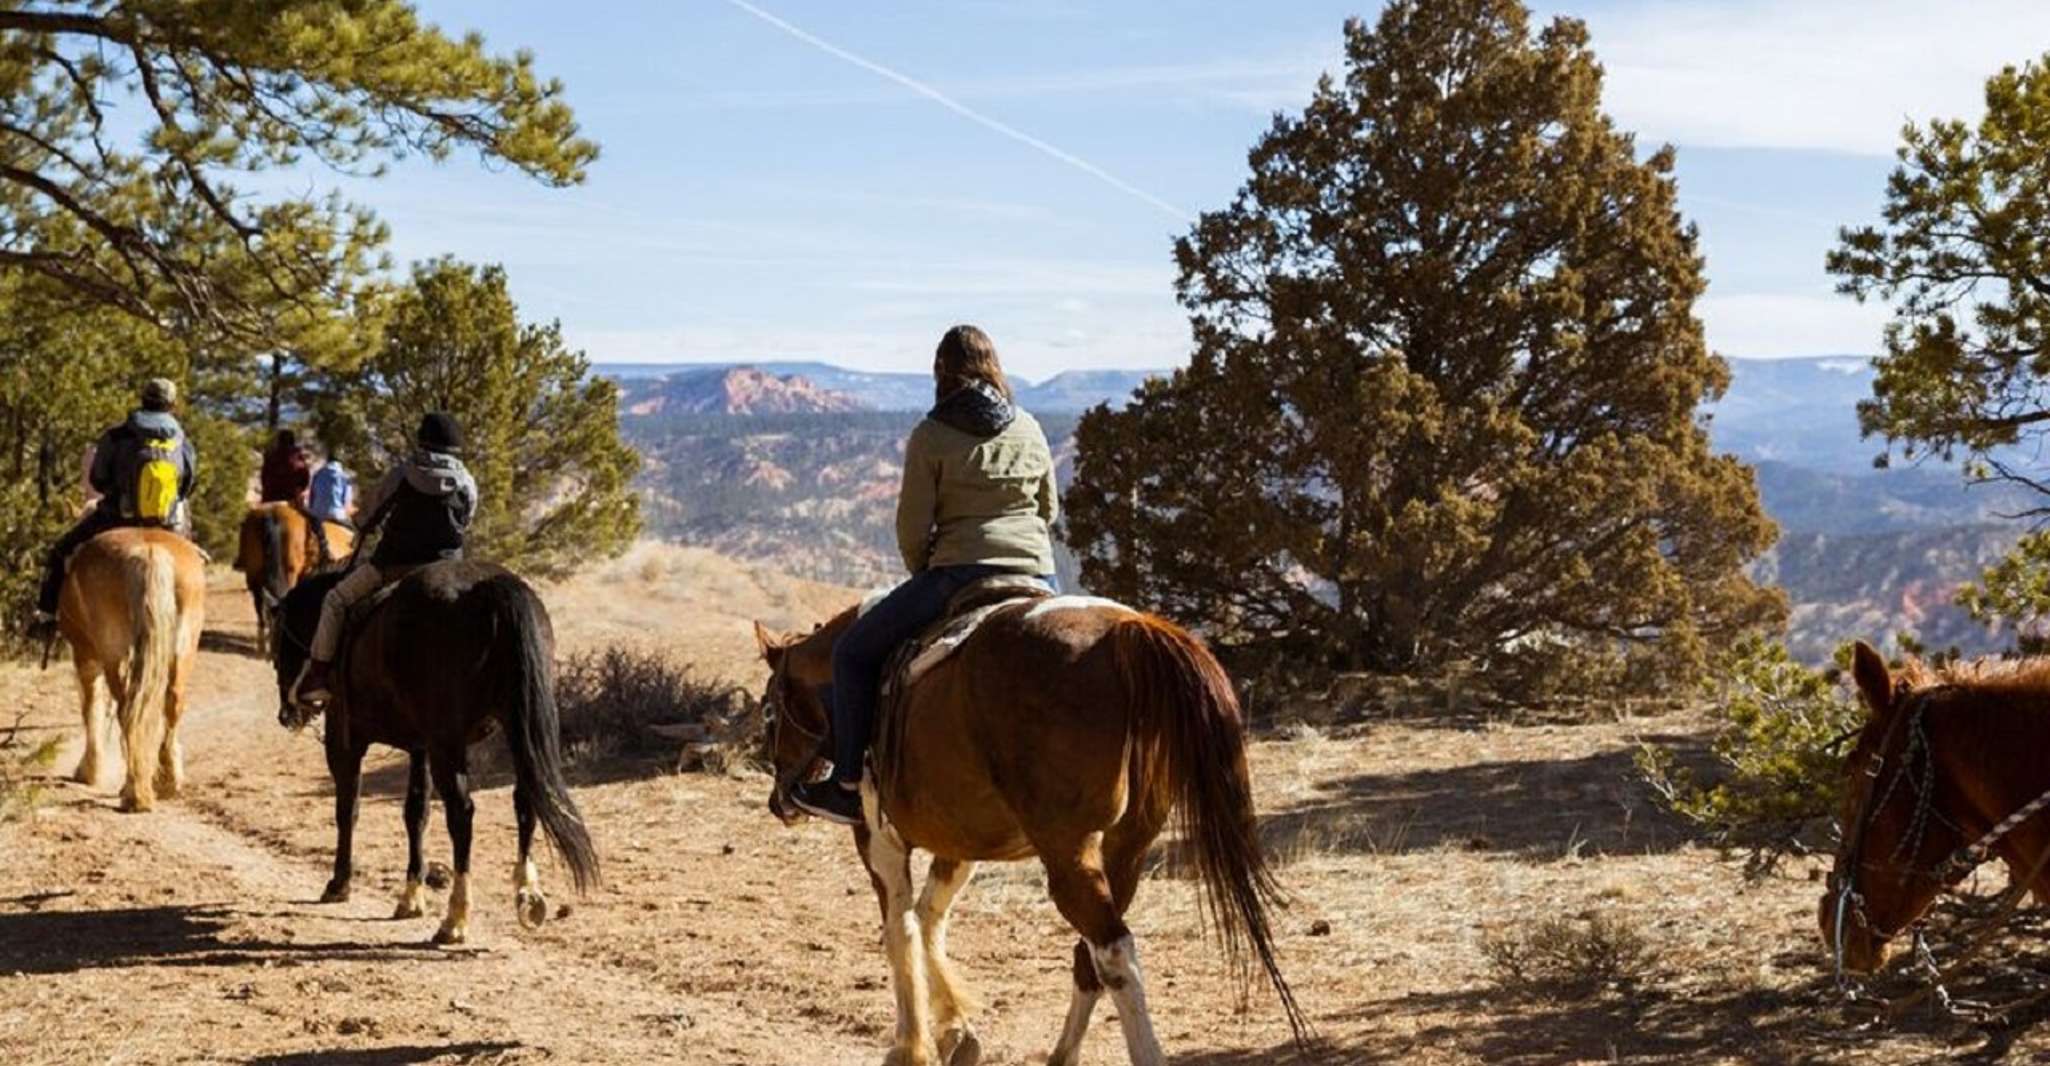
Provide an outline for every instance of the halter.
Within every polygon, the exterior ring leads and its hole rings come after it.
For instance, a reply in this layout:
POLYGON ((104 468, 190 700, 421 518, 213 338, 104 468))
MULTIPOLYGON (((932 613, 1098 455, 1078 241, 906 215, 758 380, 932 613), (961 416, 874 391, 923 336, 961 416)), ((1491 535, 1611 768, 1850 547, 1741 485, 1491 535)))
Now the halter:
MULTIPOLYGON (((769 747, 768 757, 772 766, 781 731, 786 727, 794 731, 802 739, 808 741, 815 750, 822 749, 827 739, 829 727, 814 731, 792 720, 785 710, 786 670, 780 662, 773 671, 768 693, 763 702, 765 722, 765 734, 769 747)), ((778 772, 775 776, 776 796, 787 796, 790 790, 810 773, 819 760, 815 754, 811 759, 801 762, 789 772, 778 772)))
MULTIPOLYGON (((1903 722, 1908 722, 1909 736, 1901 754, 1902 762, 1883 791, 1868 789, 1844 852, 1840 852, 1833 874, 1838 884, 1834 931, 1835 978, 1840 988, 1850 989, 1845 964, 1845 933, 1848 920, 1855 919, 1859 927, 1879 933, 1864 909, 1864 899, 1857 889, 1857 875, 1867 865, 1883 865, 1948 886, 1956 884, 1989 858, 1992 846, 2050 805, 2050 788, 2025 804, 1976 839, 1966 843, 1933 868, 1919 869, 1901 861, 1919 851, 1932 818, 1965 841, 1969 833, 1935 807, 1935 759, 1926 735, 1925 718, 1932 689, 1918 694, 1912 710, 1894 716, 1863 773, 1874 782, 1884 773, 1887 750, 1903 722), (1905 780, 1918 793, 1909 828, 1884 864, 1868 863, 1862 856, 1872 821, 1905 780)), ((1919 919, 1908 926, 1914 931, 1916 959, 1933 977, 1940 974, 1923 938, 1919 919)))

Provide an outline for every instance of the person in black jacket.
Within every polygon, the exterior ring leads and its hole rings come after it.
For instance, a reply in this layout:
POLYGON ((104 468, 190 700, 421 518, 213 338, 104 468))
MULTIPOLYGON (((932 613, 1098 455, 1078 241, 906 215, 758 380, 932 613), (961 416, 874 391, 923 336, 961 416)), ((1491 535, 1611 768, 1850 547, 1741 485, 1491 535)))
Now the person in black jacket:
POLYGON ((177 386, 167 379, 153 379, 142 387, 139 407, 123 422, 105 431, 94 447, 89 474, 90 486, 102 496, 95 504, 48 552, 38 599, 37 629, 52 632, 69 558, 75 550, 102 532, 122 526, 153 525, 182 529, 185 507, 197 485, 197 454, 172 411, 177 401, 177 386), (175 469, 176 497, 166 514, 144 514, 140 494, 145 463, 158 458, 175 469))
POLYGON ((475 481, 461 460, 462 434, 453 416, 436 411, 423 417, 416 433, 416 449, 389 472, 363 504, 369 519, 360 526, 365 541, 376 534, 376 547, 325 596, 306 668, 292 690, 294 701, 310 706, 325 704, 331 697, 329 675, 351 607, 390 581, 396 581, 423 564, 462 557, 468 528, 476 512, 478 494, 475 481))

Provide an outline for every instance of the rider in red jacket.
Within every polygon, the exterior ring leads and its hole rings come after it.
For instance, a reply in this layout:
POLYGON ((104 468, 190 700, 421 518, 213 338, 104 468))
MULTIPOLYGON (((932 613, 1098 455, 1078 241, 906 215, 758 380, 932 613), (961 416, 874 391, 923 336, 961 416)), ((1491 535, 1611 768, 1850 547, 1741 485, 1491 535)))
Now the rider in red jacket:
POLYGON ((301 446, 292 430, 285 429, 278 432, 271 447, 264 453, 259 476, 259 489, 262 502, 293 502, 303 505, 311 476, 311 464, 306 450, 301 446))

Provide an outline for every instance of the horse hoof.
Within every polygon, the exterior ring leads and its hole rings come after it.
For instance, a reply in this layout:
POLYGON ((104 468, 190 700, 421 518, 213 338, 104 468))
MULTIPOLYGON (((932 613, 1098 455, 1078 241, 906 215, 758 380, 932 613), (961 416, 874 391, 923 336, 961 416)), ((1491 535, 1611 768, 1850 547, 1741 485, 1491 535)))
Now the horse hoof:
POLYGON ((406 920, 420 917, 424 915, 424 907, 416 900, 402 899, 397 905, 392 916, 393 920, 406 920))
POLYGON ((71 776, 72 780, 89 788, 97 788, 101 782, 101 774, 95 761, 82 760, 74 770, 71 776))
POLYGON ((939 1048, 942 1061, 948 1066, 978 1066, 982 1051, 978 1040, 971 1031, 963 1028, 950 1031, 941 1037, 939 1048))
POLYGON ((894 1048, 885 1055, 884 1066, 929 1066, 934 1060, 934 1052, 930 1045, 894 1048))
POLYGON ((444 924, 434 935, 431 942, 436 945, 459 945, 466 942, 466 932, 463 928, 444 924))
POLYGON ((182 781, 168 777, 159 777, 156 783, 157 794, 162 798, 177 798, 182 791, 182 781))
POLYGON ((350 897, 350 888, 348 884, 336 881, 331 881, 324 890, 319 900, 321 904, 330 904, 346 902, 350 897))
POLYGON ((540 892, 529 889, 520 889, 516 895, 516 906, 521 926, 530 930, 539 928, 547 921, 549 910, 548 900, 540 892))
POLYGON ((149 813, 153 808, 154 804, 153 800, 147 800, 133 794, 122 795, 117 809, 124 813, 149 813))

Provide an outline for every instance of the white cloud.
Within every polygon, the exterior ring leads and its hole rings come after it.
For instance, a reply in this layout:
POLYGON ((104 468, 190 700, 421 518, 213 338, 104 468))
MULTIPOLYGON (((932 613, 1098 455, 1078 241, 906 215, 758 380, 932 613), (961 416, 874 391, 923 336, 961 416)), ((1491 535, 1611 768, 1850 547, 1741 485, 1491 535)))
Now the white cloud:
POLYGON ((1776 293, 1753 293, 1703 297, 1695 307, 1704 322, 1710 347, 1722 355, 1749 358, 1876 353, 1891 310, 1882 304, 1861 304, 1847 297, 1776 293))
POLYGON ((2003 66, 2040 57, 2050 45, 2050 4, 2039 0, 1976 0, 1966 3, 1895 0, 1683 0, 1675 2, 1619 4, 1587 15, 1594 48, 1609 73, 1605 104, 1621 124, 1650 138, 1698 146, 1828 149, 1867 154, 1891 154, 1904 120, 1976 116, 1981 110, 1984 80, 2003 66))

